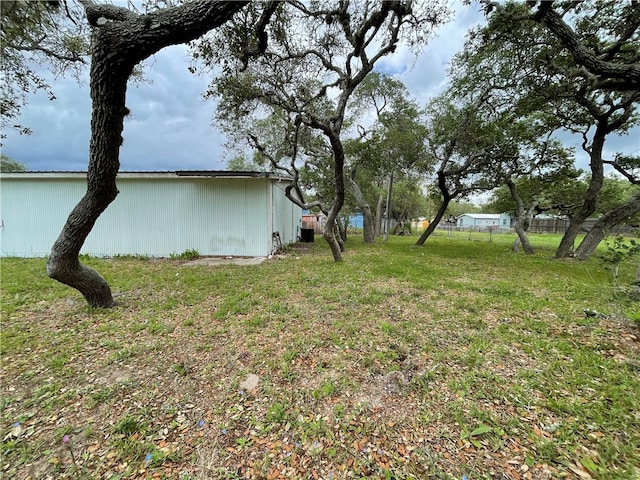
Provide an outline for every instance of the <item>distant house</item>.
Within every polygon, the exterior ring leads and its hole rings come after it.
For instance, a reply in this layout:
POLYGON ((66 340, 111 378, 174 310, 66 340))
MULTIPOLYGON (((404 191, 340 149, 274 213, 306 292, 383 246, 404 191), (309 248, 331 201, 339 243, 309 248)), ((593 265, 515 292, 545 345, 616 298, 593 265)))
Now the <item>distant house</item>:
MULTIPOLYGON (((274 174, 259 172, 199 171, 177 171, 173 172, 123 172, 118 174, 117 184, 120 192, 116 199, 98 219, 81 252, 95 256, 136 255, 166 257, 192 248, 202 255, 217 256, 269 256, 280 244, 284 245, 296 242, 300 235, 302 210, 286 198, 284 191, 289 179, 274 174)), ((2 174, 0 196, 2 210, 0 228, 1 256, 36 257, 48 255, 70 212, 86 191, 86 172, 25 172, 2 174)))
POLYGON ((503 230, 507 230, 511 228, 512 224, 511 216, 507 213, 499 214, 484 214, 466 213, 456 218, 456 224, 458 228, 466 228, 485 229, 490 227, 494 227, 503 230))

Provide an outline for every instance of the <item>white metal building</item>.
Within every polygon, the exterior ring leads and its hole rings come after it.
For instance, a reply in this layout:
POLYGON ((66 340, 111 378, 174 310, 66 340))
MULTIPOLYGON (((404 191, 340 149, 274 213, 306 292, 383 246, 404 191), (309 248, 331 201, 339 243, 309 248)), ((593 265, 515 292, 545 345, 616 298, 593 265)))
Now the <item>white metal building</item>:
POLYGON ((465 213, 457 218, 457 228, 484 228, 493 227, 507 230, 511 228, 511 219, 510 215, 505 213, 501 214, 479 214, 465 213))
MULTIPOLYGON (((273 252, 277 233, 283 245, 296 242, 300 234, 302 210, 285 197, 284 190, 288 183, 287 179, 273 174, 257 172, 197 171, 171 172, 123 172, 118 174, 119 195, 100 217, 86 241, 81 253, 97 256, 134 255, 165 257, 195 248, 201 255, 222 256, 267 256, 273 252)), ((2 174, 0 181, 1 218, 0 229, 1 256, 35 257, 48 255, 70 212, 86 191, 86 172, 25 172, 2 174)))

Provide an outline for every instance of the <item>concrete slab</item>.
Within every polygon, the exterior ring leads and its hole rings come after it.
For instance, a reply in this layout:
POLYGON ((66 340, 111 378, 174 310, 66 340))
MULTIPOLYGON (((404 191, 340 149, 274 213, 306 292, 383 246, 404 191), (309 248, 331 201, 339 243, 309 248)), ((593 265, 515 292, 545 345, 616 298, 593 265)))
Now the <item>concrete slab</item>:
POLYGON ((205 257, 184 263, 182 266, 205 266, 228 265, 230 264, 235 265, 257 265, 265 261, 268 257, 236 257, 229 256, 225 257, 205 257))

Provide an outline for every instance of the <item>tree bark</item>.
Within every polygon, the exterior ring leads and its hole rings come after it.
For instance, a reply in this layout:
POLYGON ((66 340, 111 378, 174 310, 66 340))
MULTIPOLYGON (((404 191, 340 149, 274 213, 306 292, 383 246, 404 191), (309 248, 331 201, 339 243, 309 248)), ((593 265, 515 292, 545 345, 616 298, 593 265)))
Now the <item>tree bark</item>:
POLYGON ((433 233, 443 217, 451 201, 455 196, 450 193, 446 185, 446 176, 444 172, 444 163, 437 173, 438 179, 438 185, 443 197, 442 202, 433 220, 429 224, 426 230, 424 231, 415 244, 415 246, 423 246, 428 237, 433 233))
POLYGON ((518 238, 512 243, 512 252, 517 253, 519 244, 522 244, 525 254, 530 255, 535 253, 527 235, 527 232, 531 224, 531 222, 535 208, 538 204, 535 200, 528 209, 525 209, 524 203, 518 192, 515 184, 512 179, 508 178, 506 182, 512 198, 516 204, 516 218, 514 227, 518 236, 518 238))
MULTIPOLYGON (((133 65, 129 64, 129 68, 120 68, 109 61, 103 52, 92 62, 90 87, 93 104, 91 124, 90 161, 87 176, 87 192, 71 213, 60 235, 54 244, 46 267, 48 276, 80 291, 90 307, 113 307, 114 303, 110 288, 104 278, 92 269, 81 264, 78 259, 81 248, 99 216, 117 196, 116 177, 119 166, 119 148, 122 141, 123 120, 126 111, 125 102, 126 84, 133 65)), ((97 40, 96 51, 104 45, 97 40)))
POLYGON ((94 27, 93 46, 90 75, 90 90, 92 101, 91 134, 86 193, 70 214, 58 238, 54 244, 46 267, 48 276, 80 291, 90 307, 114 307, 113 297, 107 281, 94 270, 81 264, 78 259, 81 248, 99 216, 117 196, 116 178, 119 167, 119 149, 122 143, 123 119, 129 113, 125 105, 127 82, 135 65, 167 46, 187 42, 198 38, 208 31, 223 24, 235 13, 243 8, 249 2, 212 2, 208 0, 198 0, 147 15, 139 15, 124 8, 111 5, 95 4, 87 0, 83 2, 89 23, 94 27))
POLYGON ((359 186, 356 181, 356 169, 355 167, 351 169, 349 180, 354 197, 363 214, 363 240, 365 244, 370 244, 375 243, 374 226, 374 222, 371 207, 365 198, 359 186))
POLYGON ((334 158, 333 172, 334 174, 335 192, 333 204, 327 215, 327 221, 323 233, 323 237, 329 245, 335 262, 343 261, 342 254, 344 250, 344 244, 341 245, 335 234, 337 223, 337 217, 344 203, 345 196, 344 173, 344 162, 345 158, 343 145, 339 137, 339 133, 328 129, 326 132, 329 138, 334 158))
POLYGON ((382 229, 382 212, 384 204, 384 198, 382 195, 378 195, 376 206, 376 210, 374 230, 374 237, 376 238, 380 236, 382 229))
POLYGON ((602 155, 606 135, 608 129, 598 122, 592 143, 590 154, 590 163, 591 177, 587 191, 582 205, 570 220, 569 225, 562 238, 555 255, 556 260, 557 259, 570 257, 573 252, 575 241, 577 236, 580 232, 581 226, 588 217, 595 212, 597 204, 597 200, 599 192, 603 184, 604 173, 602 155))
POLYGON ((584 238, 576 250, 575 257, 580 260, 587 260, 593 253, 599 244, 611 229, 625 220, 629 218, 640 210, 640 193, 626 203, 611 211, 606 214, 601 216, 584 238))
POLYGON ((392 205, 392 200, 393 178, 393 170, 388 177, 388 182, 386 203, 385 212, 385 233, 384 240, 388 241, 392 212, 391 213, 392 205))
POLYGON ((429 224, 427 228, 416 242, 414 246, 423 246, 425 242, 434 231, 442 219, 450 203, 451 198, 443 199, 443 200, 433 220, 429 224))

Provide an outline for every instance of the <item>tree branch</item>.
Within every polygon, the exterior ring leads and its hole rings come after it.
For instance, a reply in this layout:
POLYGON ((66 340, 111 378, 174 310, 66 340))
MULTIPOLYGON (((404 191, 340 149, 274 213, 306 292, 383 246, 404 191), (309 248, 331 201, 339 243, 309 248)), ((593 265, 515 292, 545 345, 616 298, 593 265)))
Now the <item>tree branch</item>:
POLYGON ((23 45, 7 44, 8 47, 17 50, 22 51, 39 52, 43 53, 48 56, 55 58, 56 60, 74 62, 79 62, 85 64, 87 63, 85 59, 79 56, 73 55, 66 55, 60 54, 52 50, 41 45, 36 44, 28 45, 23 45))
POLYGON ((582 44, 578 36, 559 14, 554 10, 552 1, 541 1, 538 9, 531 18, 536 21, 545 25, 562 43, 572 54, 577 63, 583 65, 591 72, 602 77, 608 78, 621 79, 633 84, 637 90, 640 86, 640 65, 636 63, 630 64, 621 64, 603 60, 599 58, 594 52, 582 44))
POLYGON ((109 4, 97 4, 90 0, 78 0, 84 7, 89 24, 93 27, 99 27, 104 25, 108 20, 121 22, 123 21, 134 20, 140 16, 124 7, 120 7, 109 4))

